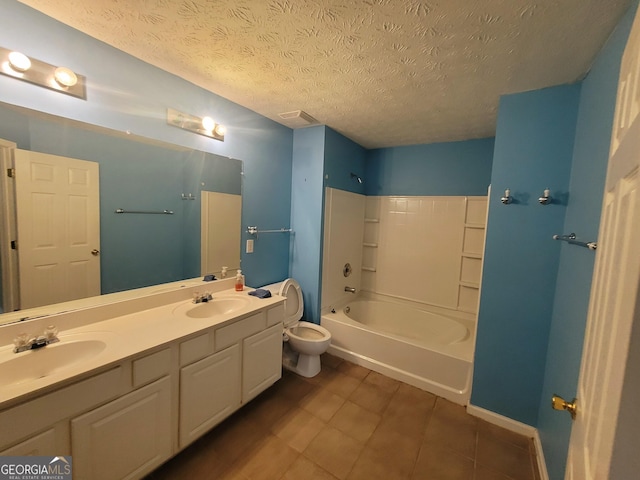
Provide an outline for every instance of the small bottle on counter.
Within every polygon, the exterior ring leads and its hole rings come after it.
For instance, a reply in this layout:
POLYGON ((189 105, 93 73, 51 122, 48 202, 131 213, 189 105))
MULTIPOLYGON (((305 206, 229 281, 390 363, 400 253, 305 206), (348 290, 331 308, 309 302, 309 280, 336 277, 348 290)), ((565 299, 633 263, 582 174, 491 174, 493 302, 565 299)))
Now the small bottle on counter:
POLYGON ((235 280, 235 291, 243 291, 244 289, 244 278, 240 269, 237 272, 235 280))
POLYGON ((224 266, 221 269, 221 278, 226 278, 227 276, 228 267, 224 266))

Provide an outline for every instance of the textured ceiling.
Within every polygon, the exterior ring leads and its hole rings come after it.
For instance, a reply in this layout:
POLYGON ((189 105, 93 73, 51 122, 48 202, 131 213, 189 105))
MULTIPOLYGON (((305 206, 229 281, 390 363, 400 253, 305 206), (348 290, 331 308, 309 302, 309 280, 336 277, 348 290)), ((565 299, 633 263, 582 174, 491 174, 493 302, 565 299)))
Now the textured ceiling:
POLYGON ((19 0, 25 4, 106 43, 283 124, 279 113, 300 109, 367 148, 449 141, 493 136, 499 95, 580 81, 631 0, 340 0, 19 0))

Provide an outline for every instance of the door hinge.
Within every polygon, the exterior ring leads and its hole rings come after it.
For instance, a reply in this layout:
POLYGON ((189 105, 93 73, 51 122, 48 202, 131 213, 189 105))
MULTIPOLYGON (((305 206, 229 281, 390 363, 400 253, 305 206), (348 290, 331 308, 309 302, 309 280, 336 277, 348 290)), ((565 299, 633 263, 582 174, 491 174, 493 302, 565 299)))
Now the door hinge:
POLYGON ((15 173, 15 168, 8 168, 7 171, 7 176, 11 178, 15 178, 16 172, 15 173))
POLYGON ((10 245, 11 243, 11 249, 16 250, 17 250, 17 241, 15 240, 11 240, 10 245))

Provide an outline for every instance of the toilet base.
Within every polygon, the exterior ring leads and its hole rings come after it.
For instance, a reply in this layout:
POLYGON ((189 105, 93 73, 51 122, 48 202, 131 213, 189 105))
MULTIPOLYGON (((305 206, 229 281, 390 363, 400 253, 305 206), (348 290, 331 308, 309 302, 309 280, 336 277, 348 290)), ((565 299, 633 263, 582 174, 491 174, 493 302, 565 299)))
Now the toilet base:
POLYGON ((298 361, 296 367, 296 372, 300 375, 304 377, 309 378, 316 376, 321 370, 321 366, 320 355, 313 355, 299 354, 298 361))
POLYGON ((311 378, 317 375, 321 369, 320 355, 310 355, 300 354, 292 350, 286 342, 283 349, 283 358, 282 363, 284 368, 306 378, 311 378))

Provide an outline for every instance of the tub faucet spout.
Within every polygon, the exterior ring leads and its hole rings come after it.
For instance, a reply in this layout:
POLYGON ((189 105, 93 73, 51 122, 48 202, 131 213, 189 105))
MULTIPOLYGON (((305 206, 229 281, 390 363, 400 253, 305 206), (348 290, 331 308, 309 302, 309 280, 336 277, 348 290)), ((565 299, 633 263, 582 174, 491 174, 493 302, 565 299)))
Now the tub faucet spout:
POLYGON ((352 287, 346 286, 345 286, 344 290, 346 291, 344 292, 356 293, 356 289, 352 287))

